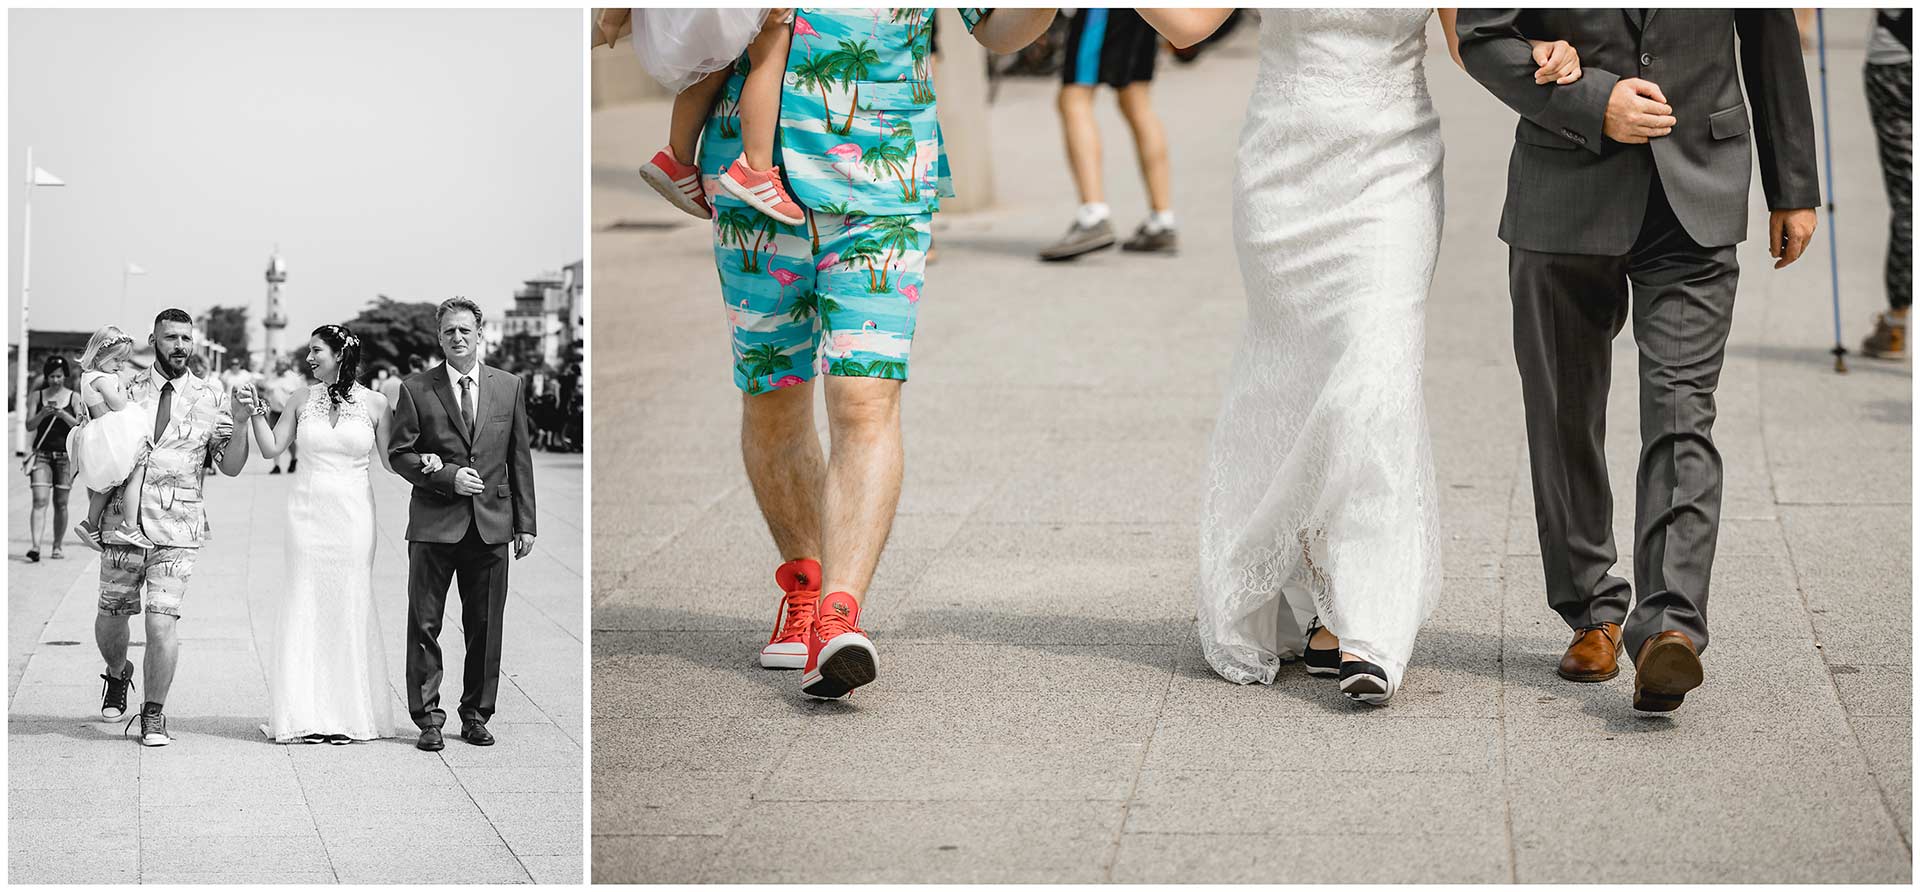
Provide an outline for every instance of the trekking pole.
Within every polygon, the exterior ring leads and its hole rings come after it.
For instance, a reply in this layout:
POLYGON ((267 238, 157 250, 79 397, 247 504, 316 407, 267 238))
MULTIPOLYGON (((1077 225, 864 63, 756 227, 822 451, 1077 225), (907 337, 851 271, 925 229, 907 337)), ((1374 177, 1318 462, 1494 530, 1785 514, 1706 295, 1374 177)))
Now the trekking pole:
POLYGON ((1826 188, 1827 230, 1828 234, 1835 342, 1831 352, 1834 356, 1834 371, 1839 374, 1847 374, 1845 357, 1848 352, 1843 343, 1841 329, 1837 245, 1835 221, 1836 202, 1832 162, 1833 158, 1824 31, 1824 11, 1816 8, 1816 37, 1820 83, 1826 188))

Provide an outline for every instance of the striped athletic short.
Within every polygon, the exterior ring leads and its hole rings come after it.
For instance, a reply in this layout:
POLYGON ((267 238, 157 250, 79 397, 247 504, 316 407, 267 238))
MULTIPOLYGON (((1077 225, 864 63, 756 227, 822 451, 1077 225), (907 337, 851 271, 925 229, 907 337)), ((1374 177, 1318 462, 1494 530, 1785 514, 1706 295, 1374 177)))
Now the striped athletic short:
POLYGON ((1160 41, 1158 33, 1132 8, 1081 9, 1070 19, 1063 70, 1063 83, 1085 85, 1105 84, 1117 88, 1136 82, 1151 81, 1160 41))

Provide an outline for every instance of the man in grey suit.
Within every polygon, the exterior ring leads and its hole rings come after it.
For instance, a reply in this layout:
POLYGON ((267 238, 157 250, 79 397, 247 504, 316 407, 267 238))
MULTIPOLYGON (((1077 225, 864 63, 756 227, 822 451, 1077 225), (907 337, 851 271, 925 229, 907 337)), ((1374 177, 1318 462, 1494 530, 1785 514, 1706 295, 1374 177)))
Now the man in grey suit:
POLYGON ((409 621, 406 662, 409 709, 421 732, 416 746, 425 751, 443 750, 445 711, 438 706, 443 667, 438 639, 450 580, 458 576, 466 654, 459 712, 462 738, 475 746, 495 743, 487 724, 495 709, 502 644, 502 622, 508 590, 508 544, 516 560, 531 552, 535 538, 535 503, 525 394, 519 376, 479 363, 482 312, 474 302, 457 296, 441 303, 436 316, 445 363, 407 377, 392 411, 389 453, 393 468, 413 486, 406 537, 409 542, 409 621))
POLYGON ((1460 53, 1468 72, 1519 115, 1499 236, 1509 245, 1516 356, 1522 384, 1547 601, 1575 631, 1558 672, 1573 681, 1602 681, 1616 676, 1621 651, 1635 656, 1635 709, 1670 712, 1703 680, 1698 653, 1707 647, 1706 605, 1721 504, 1722 462, 1711 436, 1717 387, 1738 279, 1735 245, 1745 238, 1753 143, 1770 214, 1769 249, 1776 269, 1796 261, 1812 236, 1819 199, 1811 111, 1797 28, 1790 10, 1462 9, 1456 21, 1460 53), (1636 492, 1634 587, 1610 573, 1617 557, 1611 533, 1612 503, 1604 451, 1605 406, 1610 384, 1610 342, 1631 314, 1639 353, 1642 446, 1636 492), (1579 51, 1584 76, 1573 84, 1537 83, 1528 39, 1566 40, 1579 51))

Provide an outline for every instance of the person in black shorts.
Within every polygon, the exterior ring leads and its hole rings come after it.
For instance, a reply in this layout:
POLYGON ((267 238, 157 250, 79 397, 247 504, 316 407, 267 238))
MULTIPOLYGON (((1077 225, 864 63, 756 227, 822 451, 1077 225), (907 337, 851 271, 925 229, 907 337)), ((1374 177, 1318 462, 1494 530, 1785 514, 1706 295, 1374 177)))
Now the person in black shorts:
POLYGON ((1040 252, 1041 260, 1065 260, 1112 246, 1116 241, 1102 184, 1100 134, 1092 111, 1095 88, 1102 84, 1115 88, 1119 107, 1131 130, 1153 213, 1123 245, 1122 250, 1172 254, 1178 251, 1174 217, 1171 207, 1170 165, 1164 128, 1153 107, 1149 90, 1161 37, 1132 8, 1080 9, 1070 17, 1058 103, 1068 158, 1081 204, 1072 227, 1061 240, 1040 252))

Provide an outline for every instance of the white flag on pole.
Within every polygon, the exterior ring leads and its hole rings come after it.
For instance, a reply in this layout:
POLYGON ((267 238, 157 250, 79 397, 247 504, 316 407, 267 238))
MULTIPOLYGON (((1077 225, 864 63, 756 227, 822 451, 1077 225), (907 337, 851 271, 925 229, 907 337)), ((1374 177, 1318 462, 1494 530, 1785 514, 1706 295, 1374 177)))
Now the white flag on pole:
POLYGON ((33 177, 32 186, 65 186, 64 181, 41 168, 35 167, 33 177))
POLYGON ((126 264, 126 274, 132 276, 145 275, 148 271, 136 264, 130 262, 126 264))

